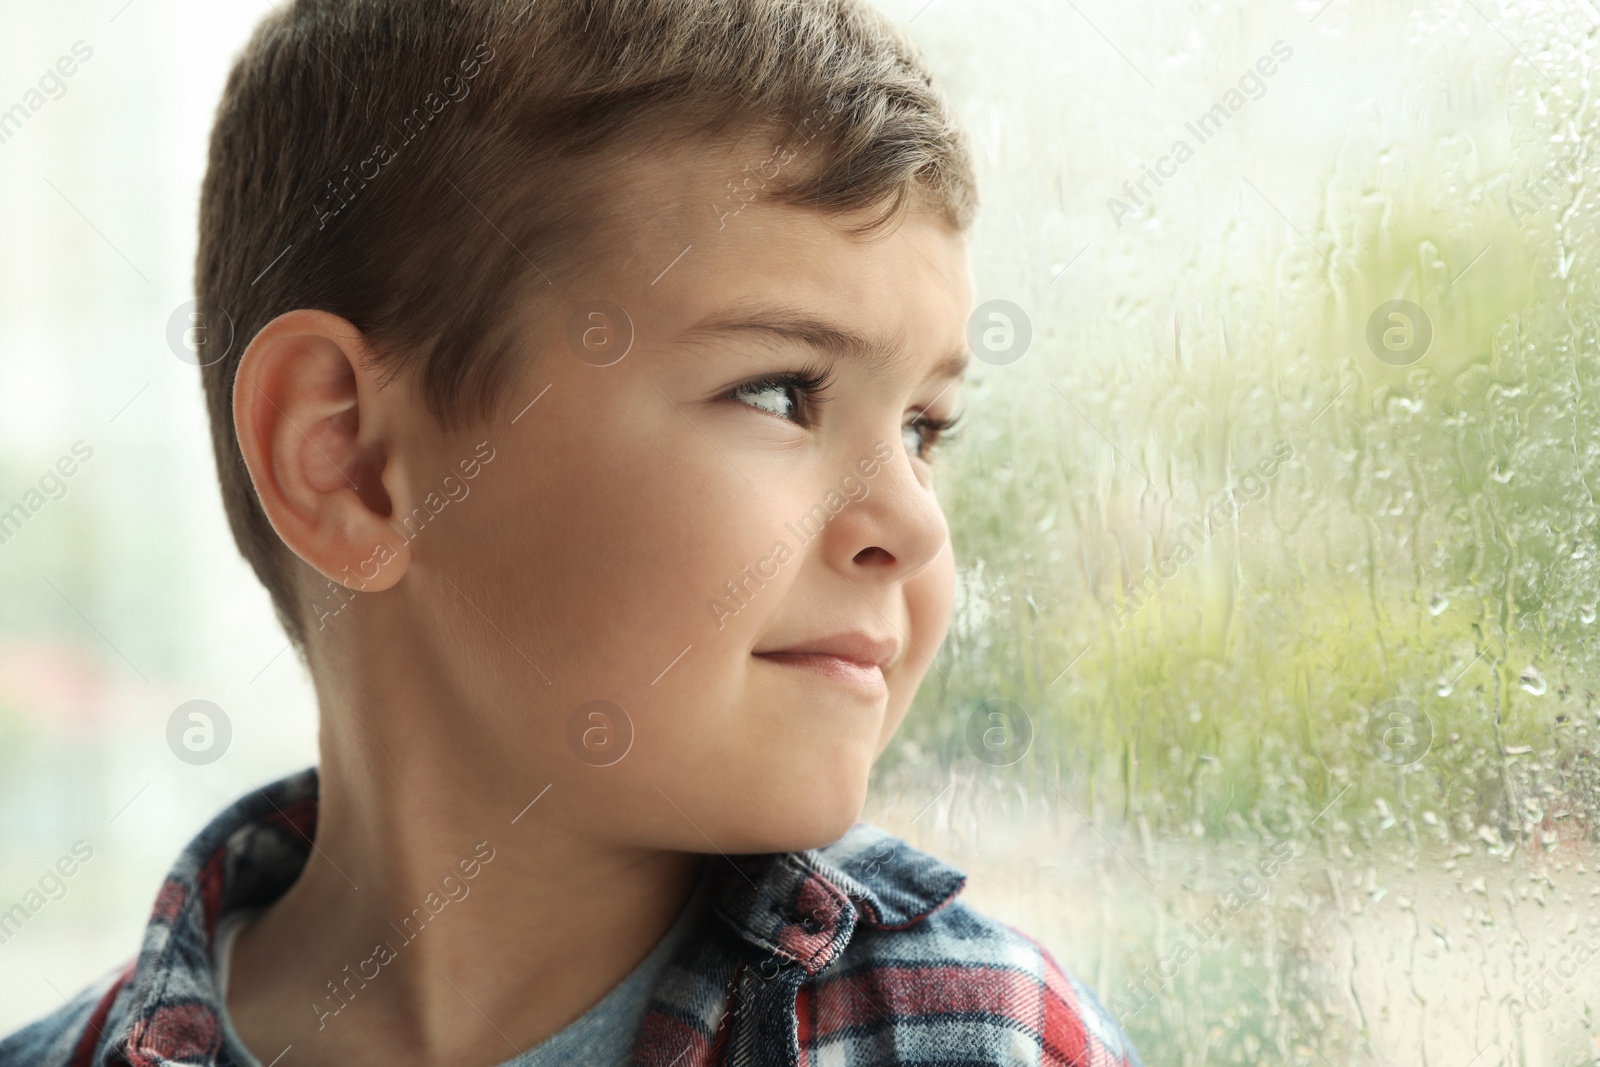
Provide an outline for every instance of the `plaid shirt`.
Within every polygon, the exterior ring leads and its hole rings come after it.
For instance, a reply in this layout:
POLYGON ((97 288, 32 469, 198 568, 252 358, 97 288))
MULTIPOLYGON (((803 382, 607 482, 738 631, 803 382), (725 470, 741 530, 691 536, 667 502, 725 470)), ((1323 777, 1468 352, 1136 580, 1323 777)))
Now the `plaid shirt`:
MULTIPOLYGON (((836 843, 808 851, 735 856, 712 860, 709 911, 663 972, 652 994, 633 1057, 639 1067, 861 1067, 896 1064, 1136 1067, 1138 1056, 1099 1002, 1034 940, 953 900, 965 883, 964 873, 860 821, 836 843)), ((220 1056, 219 1003, 211 949, 218 918, 236 909, 264 907, 285 892, 304 865, 315 832, 318 778, 313 767, 234 802, 193 840, 159 890, 138 959, 100 980, 68 1005, 0 1042, 0 1067, 232 1067, 220 1056)))

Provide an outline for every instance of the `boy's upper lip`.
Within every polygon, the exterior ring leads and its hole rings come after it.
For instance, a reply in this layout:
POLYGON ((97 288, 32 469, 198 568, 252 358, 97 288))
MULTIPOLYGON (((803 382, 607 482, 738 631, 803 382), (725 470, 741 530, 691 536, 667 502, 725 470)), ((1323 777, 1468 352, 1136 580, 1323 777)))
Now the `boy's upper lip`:
POLYGON ((786 646, 754 651, 754 655, 788 654, 793 655, 816 654, 830 655, 859 663, 873 665, 885 670, 896 658, 899 648, 899 640, 890 636, 874 636, 864 631, 857 630, 801 642, 786 646))

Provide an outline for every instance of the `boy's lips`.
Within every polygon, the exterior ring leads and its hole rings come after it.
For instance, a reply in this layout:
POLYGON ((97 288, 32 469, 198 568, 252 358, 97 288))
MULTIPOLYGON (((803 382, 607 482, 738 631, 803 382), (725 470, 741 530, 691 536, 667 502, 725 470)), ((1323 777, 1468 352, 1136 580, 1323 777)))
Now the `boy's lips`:
POLYGON ((860 631, 856 631, 796 644, 788 647, 751 653, 771 662, 812 672, 880 694, 888 691, 883 669, 897 658, 900 643, 893 638, 879 638, 860 631))

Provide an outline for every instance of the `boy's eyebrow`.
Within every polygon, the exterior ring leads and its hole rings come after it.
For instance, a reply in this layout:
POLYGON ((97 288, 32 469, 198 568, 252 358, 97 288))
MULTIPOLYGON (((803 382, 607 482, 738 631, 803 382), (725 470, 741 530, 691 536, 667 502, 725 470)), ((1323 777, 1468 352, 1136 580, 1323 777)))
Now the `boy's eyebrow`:
MULTIPOLYGON (((872 376, 886 375, 907 361, 907 356, 896 353, 894 344, 883 338, 866 336, 841 325, 790 307, 779 306, 741 309, 715 313, 683 332, 680 339, 702 334, 735 333, 753 333, 803 344, 840 359, 859 361, 872 376)), ((957 379, 966 372, 971 359, 964 345, 943 357, 929 372, 929 380, 957 379)))

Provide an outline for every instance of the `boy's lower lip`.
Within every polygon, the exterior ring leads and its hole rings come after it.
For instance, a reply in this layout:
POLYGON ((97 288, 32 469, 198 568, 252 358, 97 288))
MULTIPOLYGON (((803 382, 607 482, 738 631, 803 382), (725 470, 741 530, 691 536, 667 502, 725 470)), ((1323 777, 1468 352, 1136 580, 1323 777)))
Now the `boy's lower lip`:
POLYGON ((874 664, 863 663, 828 654, 772 652, 754 654, 758 657, 779 664, 812 672, 876 694, 887 693, 887 685, 881 668, 874 664))

